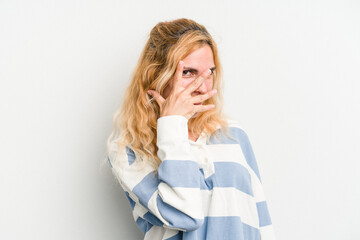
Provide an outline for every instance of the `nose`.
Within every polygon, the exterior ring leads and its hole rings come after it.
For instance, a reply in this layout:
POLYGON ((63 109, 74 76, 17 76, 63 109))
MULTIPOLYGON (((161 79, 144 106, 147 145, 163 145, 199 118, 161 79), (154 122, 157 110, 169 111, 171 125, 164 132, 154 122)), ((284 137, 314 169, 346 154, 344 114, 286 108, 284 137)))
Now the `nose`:
POLYGON ((207 88, 205 82, 205 81, 198 87, 199 88, 194 91, 196 92, 200 92, 198 93, 203 94, 207 92, 207 88))

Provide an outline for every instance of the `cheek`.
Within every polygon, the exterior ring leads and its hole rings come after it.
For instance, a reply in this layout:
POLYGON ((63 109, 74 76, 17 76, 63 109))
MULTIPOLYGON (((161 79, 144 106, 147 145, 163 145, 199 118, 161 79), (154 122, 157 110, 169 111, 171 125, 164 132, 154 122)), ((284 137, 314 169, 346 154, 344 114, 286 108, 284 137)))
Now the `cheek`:
POLYGON ((208 90, 212 89, 213 87, 213 79, 212 78, 210 79, 205 81, 205 84, 208 90))
POLYGON ((180 81, 182 81, 182 87, 186 88, 189 84, 195 80, 195 78, 184 78, 180 81))

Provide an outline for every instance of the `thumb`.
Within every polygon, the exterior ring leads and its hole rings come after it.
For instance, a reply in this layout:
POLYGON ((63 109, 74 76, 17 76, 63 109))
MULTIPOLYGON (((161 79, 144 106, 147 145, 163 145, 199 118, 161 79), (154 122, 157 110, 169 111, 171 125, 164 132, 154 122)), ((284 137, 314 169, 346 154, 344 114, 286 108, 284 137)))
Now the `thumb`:
POLYGON ((156 102, 157 102, 159 106, 163 106, 161 105, 163 104, 165 100, 157 91, 153 90, 148 90, 147 93, 154 98, 156 102))

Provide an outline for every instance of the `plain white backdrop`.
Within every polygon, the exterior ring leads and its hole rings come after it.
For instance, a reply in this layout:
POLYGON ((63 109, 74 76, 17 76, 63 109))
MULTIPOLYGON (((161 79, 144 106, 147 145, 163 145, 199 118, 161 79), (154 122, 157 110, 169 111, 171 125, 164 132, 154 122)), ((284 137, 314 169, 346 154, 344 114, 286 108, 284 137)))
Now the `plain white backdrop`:
POLYGON ((130 206, 123 191, 113 178, 107 165, 100 165, 105 153, 106 140, 112 129, 112 116, 119 105, 126 86, 150 30, 157 22, 184 17, 193 19, 206 26, 218 44, 224 71, 225 113, 239 121, 249 136, 259 165, 277 240, 360 239, 359 227, 360 205, 360 126, 360 1, 334 0, 214 1, 210 0, 190 1, 136 1, 105 0, 97 1, 64 0, 54 1, 0 0, 0 150, 1 165, 0 170, 0 239, 13 240, 61 240, 65 239, 88 240, 142 239, 142 234, 133 220, 130 206))

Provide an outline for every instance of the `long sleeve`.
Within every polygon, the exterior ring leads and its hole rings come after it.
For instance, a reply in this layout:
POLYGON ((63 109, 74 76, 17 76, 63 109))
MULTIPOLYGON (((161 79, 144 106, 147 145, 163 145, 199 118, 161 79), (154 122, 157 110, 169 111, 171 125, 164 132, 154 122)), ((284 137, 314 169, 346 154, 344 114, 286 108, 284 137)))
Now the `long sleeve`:
POLYGON ((143 229, 148 230, 152 225, 156 225, 175 230, 186 231, 192 231, 200 227, 204 221, 204 216, 201 197, 200 186, 200 171, 199 166, 191 154, 188 138, 187 118, 173 115, 159 118, 157 122, 157 135, 158 157, 162 160, 156 175, 155 170, 149 163, 142 168, 136 159, 136 155, 131 149, 127 148, 123 150, 123 154, 109 154, 109 160, 112 164, 114 156, 122 156, 119 160, 122 162, 121 167, 111 164, 113 173, 119 181, 125 192, 131 204, 134 214, 140 217, 138 225, 142 224, 143 229))
POLYGON ((262 240, 271 240, 275 239, 275 237, 272 223, 265 196, 258 166, 253 150, 248 137, 246 133, 242 130, 238 130, 237 133, 243 153, 248 164, 255 174, 252 180, 252 186, 258 214, 259 222, 260 235, 262 240))

